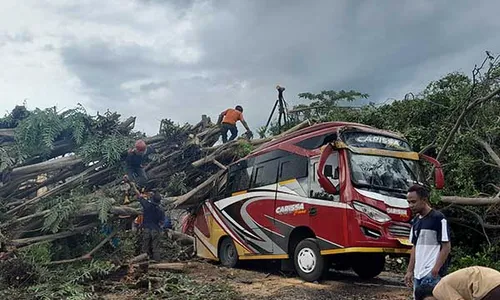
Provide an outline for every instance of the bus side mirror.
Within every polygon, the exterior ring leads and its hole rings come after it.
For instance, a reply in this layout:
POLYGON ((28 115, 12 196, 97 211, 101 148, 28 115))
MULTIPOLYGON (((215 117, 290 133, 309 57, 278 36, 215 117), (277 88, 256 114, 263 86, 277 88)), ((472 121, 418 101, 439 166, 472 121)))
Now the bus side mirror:
MULTIPOLYGON (((327 177, 325 173, 327 169, 325 165, 328 158, 330 156, 333 151, 333 147, 329 144, 327 145, 326 145, 321 154, 319 163, 317 171, 318 181, 320 185, 327 193, 332 194, 337 194, 337 189, 327 177)), ((332 173, 332 167, 330 164, 330 173, 332 173)))
POLYGON ((434 171, 435 179, 435 185, 436 189, 443 189, 444 187, 444 175, 443 171, 441 167, 436 167, 434 171))
POLYGON ((444 179, 444 174, 440 162, 435 159, 429 156, 423 154, 419 154, 420 158, 424 159, 430 163, 434 166, 434 171, 435 185, 436 189, 443 189, 444 187, 445 180, 444 179))

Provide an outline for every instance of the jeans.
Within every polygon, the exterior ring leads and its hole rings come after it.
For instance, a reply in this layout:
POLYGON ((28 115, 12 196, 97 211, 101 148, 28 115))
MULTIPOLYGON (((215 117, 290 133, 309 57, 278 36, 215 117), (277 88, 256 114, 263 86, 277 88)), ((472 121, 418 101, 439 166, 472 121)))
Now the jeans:
POLYGON ((437 284, 441 279, 442 278, 438 275, 437 277, 433 277, 431 273, 430 273, 423 277, 424 278, 418 279, 414 278, 413 284, 413 288, 414 298, 415 300, 415 292, 417 288, 421 285, 427 285, 436 286, 437 284))
POLYGON ((235 124, 222 123, 221 133, 222 137, 222 142, 225 143, 228 141, 227 136, 227 131, 230 131, 231 133, 231 137, 230 135, 229 141, 234 140, 237 136, 238 132, 237 128, 235 124))

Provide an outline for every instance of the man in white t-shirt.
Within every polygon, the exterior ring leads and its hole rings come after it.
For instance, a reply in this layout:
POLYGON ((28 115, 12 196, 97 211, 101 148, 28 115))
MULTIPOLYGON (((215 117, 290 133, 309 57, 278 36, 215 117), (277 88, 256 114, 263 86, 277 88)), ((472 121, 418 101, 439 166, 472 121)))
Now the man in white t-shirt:
POLYGON ((427 188, 420 185, 413 185, 408 191, 407 197, 411 210, 416 217, 412 220, 412 225, 409 238, 413 246, 411 253, 410 260, 405 278, 405 283, 409 286, 413 286, 413 292, 422 284, 434 286, 438 283, 441 277, 445 275, 446 269, 448 266, 448 257, 451 250, 451 246, 449 236, 449 228, 445 216, 431 207, 429 201, 430 194, 427 188))

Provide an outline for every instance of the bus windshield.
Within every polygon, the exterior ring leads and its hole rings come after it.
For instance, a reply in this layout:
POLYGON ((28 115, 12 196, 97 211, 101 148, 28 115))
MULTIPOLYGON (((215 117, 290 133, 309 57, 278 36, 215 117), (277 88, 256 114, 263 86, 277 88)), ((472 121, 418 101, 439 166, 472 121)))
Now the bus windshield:
POLYGON ((372 189, 393 191, 398 192, 405 193, 410 186, 416 183, 423 184, 424 178, 420 167, 417 161, 392 157, 368 155, 357 154, 350 152, 349 155, 351 174, 353 183, 358 186, 372 189))

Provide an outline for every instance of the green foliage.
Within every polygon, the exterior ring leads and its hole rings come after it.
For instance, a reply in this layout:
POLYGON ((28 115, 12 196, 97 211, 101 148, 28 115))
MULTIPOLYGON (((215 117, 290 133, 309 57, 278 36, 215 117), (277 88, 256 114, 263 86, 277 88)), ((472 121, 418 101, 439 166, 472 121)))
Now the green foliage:
POLYGON ((44 222, 42 227, 42 231, 54 233, 60 231, 60 229, 69 225, 72 218, 84 205, 95 205, 98 215, 99 220, 103 223, 107 222, 109 215, 109 211, 115 202, 113 198, 90 193, 88 190, 81 188, 77 188, 60 196, 47 199, 40 204, 37 208, 38 213, 49 209, 49 212, 44 217, 44 222))
POLYGON ((153 291, 155 297, 151 299, 157 299, 157 297, 169 297, 166 299, 173 299, 177 300, 184 299, 205 299, 209 298, 214 299, 239 299, 238 295, 231 287, 226 284, 222 283, 215 284, 210 282, 204 283, 195 281, 190 279, 184 275, 169 273, 161 273, 161 281, 158 288, 157 286, 153 291))
POLYGON ((500 271, 500 247, 499 246, 495 247, 484 247, 481 251, 471 254, 463 248, 457 247, 454 248, 452 253, 453 257, 452 265, 450 269, 450 272, 467 267, 472 266, 483 266, 492 268, 500 271))
POLYGON ((33 156, 40 155, 44 156, 48 155, 54 146, 54 142, 58 139, 68 139, 74 142, 78 146, 82 145, 85 139, 90 133, 88 129, 92 118, 88 115, 83 107, 80 104, 77 108, 65 111, 59 114, 55 107, 49 108, 42 110, 37 108, 29 114, 29 116, 21 121, 16 128, 16 141, 21 147, 21 151, 28 156, 33 156))
POLYGON ((239 141, 235 150, 235 155, 239 158, 240 158, 244 157, 252 152, 255 148, 253 145, 247 142, 243 141, 239 141))
POLYGON ((19 122, 28 117, 30 114, 25 105, 20 106, 16 105, 14 109, 4 117, 0 119, 0 128, 14 128, 18 126, 19 122))
POLYGON ((7 148, 1 147, 0 150, 0 172, 5 171, 3 170, 9 169, 13 167, 15 163, 15 159, 11 157, 9 153, 7 148))
MULTIPOLYGON (((120 115, 115 112, 108 111, 102 115, 90 116, 80 104, 75 108, 59 113, 55 107, 44 109, 36 108, 16 123, 15 137, 18 154, 14 155, 11 152, 10 157, 36 157, 49 158, 56 145, 62 145, 69 144, 73 145, 76 153, 81 155, 88 162, 102 160, 107 164, 113 165, 121 159, 124 152, 137 136, 129 133, 129 129, 120 128, 120 115)), ((6 160, 2 155, 2 165, 6 160)))
POLYGON ((324 90, 318 94, 308 93, 310 92, 302 93, 298 94, 299 98, 302 98, 314 101, 311 105, 316 106, 320 104, 323 105, 335 105, 339 101, 353 101, 359 98, 367 98, 370 96, 367 94, 361 93, 357 91, 352 90, 348 91, 343 90, 339 91, 329 90, 328 91, 324 90))
POLYGON ((170 119, 164 119, 161 121, 159 133, 165 137, 167 139, 174 142, 177 141, 181 141, 185 140, 186 135, 186 131, 178 124, 176 124, 170 119))
MULTIPOLYGON (((299 98, 313 101, 308 104, 300 104, 293 107, 294 113, 288 114, 289 122, 279 130, 277 122, 272 122, 269 127, 268 130, 271 135, 276 135, 291 128, 306 119, 324 121, 328 120, 332 111, 342 111, 346 110, 336 105, 341 101, 352 102, 358 99, 368 98, 370 96, 367 94, 352 90, 348 91, 342 90, 338 91, 330 90, 324 90, 317 94, 307 92, 298 94, 299 98)), ((260 127, 257 131, 261 138, 265 137, 267 133, 264 127, 260 127)))
POLYGON ((129 145, 133 144, 134 138, 129 136, 117 135, 113 135, 104 137, 96 136, 87 141, 80 149, 77 153, 83 157, 86 162, 90 162, 99 160, 103 160, 107 164, 112 165, 116 163, 121 160, 123 153, 126 152, 129 145))
POLYGON ((52 260, 51 246, 49 242, 43 242, 45 243, 34 244, 20 249, 18 253, 19 257, 24 260, 34 265, 42 265, 46 264, 52 260))
POLYGON ((17 287, 17 289, 9 289, 5 285, 3 291, 0 287, 0 296, 8 296, 10 299, 14 294, 16 299, 96 299, 97 296, 93 290, 88 287, 87 283, 102 279, 118 268, 108 261, 101 261, 93 260, 89 262, 82 261, 71 264, 50 267, 46 264, 53 259, 55 248, 48 241, 47 243, 35 244, 19 250, 18 254, 18 258, 0 263, 0 284, 7 284, 11 287, 17 287))
POLYGON ((42 227, 42 231, 54 233, 58 232, 63 224, 69 220, 77 211, 81 206, 83 204, 88 202, 88 197, 81 194, 76 191, 72 191, 69 195, 63 195, 49 200, 44 203, 40 206, 41 210, 51 209, 46 216, 45 214, 44 222, 42 227))
POLYGON ((71 197, 70 199, 62 200, 60 201, 53 207, 45 218, 42 228, 42 231, 55 233, 59 231, 61 223, 65 221, 69 220, 72 215, 76 210, 78 206, 71 197))
POLYGON ((93 260, 90 262, 77 263, 57 268, 54 269, 48 278, 39 284, 31 286, 25 291, 32 295, 36 299, 96 299, 97 295, 84 284, 93 281, 98 280, 109 274, 118 268, 110 262, 93 260))
POLYGON ((106 223, 108 220, 109 216, 109 212, 115 201, 113 198, 105 197, 101 197, 96 199, 97 201, 97 206, 98 216, 101 223, 106 223))
POLYGON ((186 182, 187 178, 187 174, 184 172, 179 172, 174 174, 168 179, 168 183, 166 189, 167 193, 172 196, 177 195, 181 195, 187 192, 188 188, 186 182))

